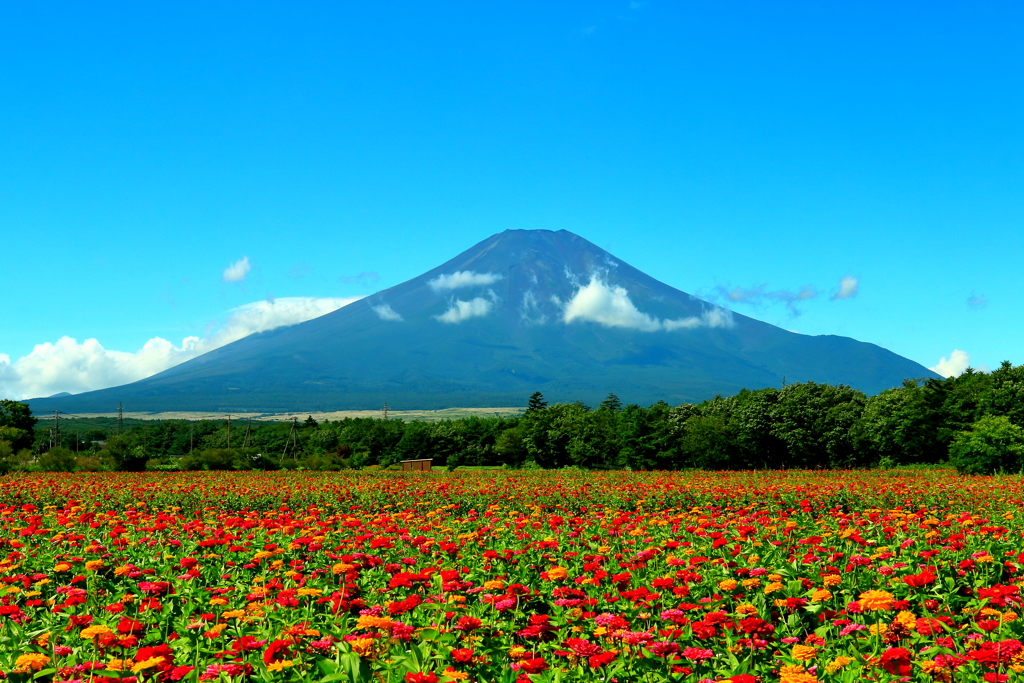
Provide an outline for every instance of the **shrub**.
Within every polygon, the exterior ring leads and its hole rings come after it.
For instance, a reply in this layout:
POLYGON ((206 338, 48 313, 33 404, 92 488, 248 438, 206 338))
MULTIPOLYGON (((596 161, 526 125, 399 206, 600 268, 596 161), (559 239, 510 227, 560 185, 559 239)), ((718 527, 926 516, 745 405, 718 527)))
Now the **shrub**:
POLYGON ((991 474, 998 471, 1007 472, 1020 472, 1024 463, 1024 429, 1011 423, 1007 416, 994 416, 990 415, 981 418, 974 423, 970 430, 958 433, 950 446, 950 461, 961 474, 991 474))
POLYGON ((76 459, 74 454, 70 449, 63 447, 56 447, 39 457, 39 466, 42 471, 53 472, 71 472, 75 471, 76 459))

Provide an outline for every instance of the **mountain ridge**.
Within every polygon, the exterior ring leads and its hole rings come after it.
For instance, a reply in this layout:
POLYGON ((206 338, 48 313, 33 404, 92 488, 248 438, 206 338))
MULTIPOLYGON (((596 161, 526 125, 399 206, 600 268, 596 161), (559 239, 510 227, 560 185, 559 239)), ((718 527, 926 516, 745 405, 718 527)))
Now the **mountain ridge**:
POLYGON ((903 379, 936 376, 921 365, 874 345, 845 337, 800 335, 714 305, 661 282, 568 231, 510 230, 492 236, 425 273, 308 322, 250 336, 132 384, 72 396, 32 401, 32 409, 87 412, 123 401, 136 410, 262 410, 357 409, 386 403, 396 409, 521 405, 533 391, 542 391, 549 400, 597 402, 611 391, 632 403, 699 401, 713 396, 807 380, 848 385, 872 393, 900 384, 903 379))

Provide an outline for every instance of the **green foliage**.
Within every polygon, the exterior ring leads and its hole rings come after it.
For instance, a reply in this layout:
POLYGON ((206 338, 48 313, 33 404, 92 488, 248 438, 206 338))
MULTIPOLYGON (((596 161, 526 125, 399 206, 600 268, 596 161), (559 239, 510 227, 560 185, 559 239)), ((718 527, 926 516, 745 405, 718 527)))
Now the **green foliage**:
POLYGON ((1012 423, 1007 415, 987 415, 975 422, 969 431, 962 432, 954 438, 949 450, 951 462, 959 472, 967 474, 991 474, 997 472, 1020 472, 1024 467, 1024 429, 1012 423))
MULTIPOLYGON (((370 467, 393 468, 403 459, 433 458, 435 468, 473 467, 623 469, 758 469, 928 466, 946 461, 955 442, 959 459, 965 463, 965 435, 985 416, 1002 416, 1012 426, 1024 428, 1024 368, 1005 363, 991 374, 969 370, 955 379, 906 380, 903 385, 871 397, 850 388, 807 382, 720 397, 698 404, 623 405, 613 393, 594 411, 579 402, 548 405, 539 391, 530 396, 528 410, 519 417, 483 417, 479 415, 407 423, 397 419, 351 418, 319 423, 310 419, 300 424, 255 421, 240 429, 236 421, 230 433, 225 420, 142 422, 109 439, 104 447, 94 443, 114 426, 84 418, 70 430, 61 429, 65 445, 71 432, 87 435, 80 442, 76 469, 282 469, 329 470, 370 467)), ((0 468, 33 469, 40 463, 30 454, 0 456, 0 468)), ((0 426, 0 442, 9 442, 7 450, 19 452, 13 443, 25 434, 21 427, 0 426)), ((49 445, 49 430, 37 428, 37 444, 49 445)), ((968 471, 988 471, 988 466, 967 465, 968 471)), ((1017 467, 1000 461, 996 470, 1017 467)))
POLYGON ((14 450, 31 447, 33 442, 33 429, 38 420, 32 414, 28 404, 2 398, 0 402, 0 429, 9 428, 0 433, 0 439, 10 441, 14 450))
POLYGON ((61 447, 56 447, 41 456, 38 463, 40 470, 50 472, 73 472, 76 468, 76 458, 74 452, 67 448, 61 447))

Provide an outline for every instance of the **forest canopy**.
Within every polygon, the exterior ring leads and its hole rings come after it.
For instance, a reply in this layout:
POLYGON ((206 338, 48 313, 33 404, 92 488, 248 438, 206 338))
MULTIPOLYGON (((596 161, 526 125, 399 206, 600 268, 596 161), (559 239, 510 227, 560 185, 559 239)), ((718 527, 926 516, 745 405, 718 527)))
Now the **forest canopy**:
POLYGON ((173 421, 138 423, 117 434, 110 424, 95 420, 67 429, 55 444, 51 427, 40 425, 17 402, 5 401, 0 417, 0 465, 5 469, 39 470, 252 469, 300 468, 322 470, 391 466, 408 459, 432 458, 434 466, 618 469, 793 469, 886 467, 948 463, 965 473, 1018 472, 1024 469, 1024 367, 1005 362, 993 372, 968 371, 951 379, 906 380, 902 386, 870 396, 848 387, 807 382, 740 393, 695 404, 623 405, 613 393, 595 409, 577 402, 548 405, 539 391, 529 398, 527 410, 518 417, 471 417, 431 422, 376 418, 347 418, 336 421, 286 423, 206 421, 173 421))

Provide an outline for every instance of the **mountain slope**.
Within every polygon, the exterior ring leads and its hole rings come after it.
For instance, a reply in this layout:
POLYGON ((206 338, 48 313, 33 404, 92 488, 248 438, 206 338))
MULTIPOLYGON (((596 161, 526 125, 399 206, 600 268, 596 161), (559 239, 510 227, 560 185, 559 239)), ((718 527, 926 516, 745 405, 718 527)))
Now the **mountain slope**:
POLYGON ((35 411, 110 412, 119 400, 132 411, 183 410, 265 411, 352 409, 378 406, 385 401, 394 409, 521 405, 533 391, 541 390, 550 401, 598 402, 610 391, 633 403, 697 401, 720 394, 808 380, 848 384, 871 394, 899 384, 906 377, 935 376, 924 367, 877 346, 842 337, 799 335, 717 307, 659 282, 570 232, 512 230, 495 235, 425 274, 316 319, 298 325, 248 337, 134 384, 72 396, 31 401, 35 411))

